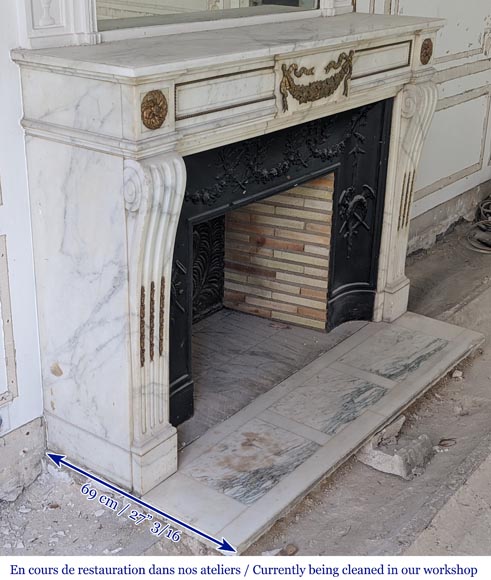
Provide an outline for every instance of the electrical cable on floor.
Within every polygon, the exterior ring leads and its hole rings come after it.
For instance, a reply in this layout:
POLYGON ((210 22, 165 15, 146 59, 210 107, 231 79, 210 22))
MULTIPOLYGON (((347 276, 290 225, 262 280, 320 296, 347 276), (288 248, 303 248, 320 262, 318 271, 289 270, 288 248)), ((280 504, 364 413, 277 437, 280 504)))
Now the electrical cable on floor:
POLYGON ((478 221, 471 225, 465 237, 466 244, 471 250, 482 253, 491 254, 491 197, 478 204, 477 217, 478 221))

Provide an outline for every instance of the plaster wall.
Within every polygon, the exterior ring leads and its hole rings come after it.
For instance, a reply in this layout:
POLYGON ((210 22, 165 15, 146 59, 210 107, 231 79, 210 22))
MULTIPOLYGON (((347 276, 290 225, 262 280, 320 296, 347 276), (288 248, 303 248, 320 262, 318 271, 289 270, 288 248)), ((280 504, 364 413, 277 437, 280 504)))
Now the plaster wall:
POLYGON ((4 0, 0 8, 0 232, 0 463, 9 463, 9 470, 0 470, 0 499, 10 499, 39 473, 40 465, 39 459, 44 445, 44 431, 40 421, 35 421, 25 437, 20 433, 20 428, 42 416, 43 406, 39 354, 38 336, 29 205, 23 130, 20 124, 22 113, 21 93, 19 69, 10 59, 10 50, 18 45, 17 26, 17 4, 15 0, 4 0), (15 460, 10 463, 7 447, 8 441, 15 441, 15 460))
POLYGON ((423 150, 416 181, 412 218, 416 225, 412 226, 409 249, 413 251, 423 247, 461 217, 469 217, 469 205, 464 198, 469 197, 474 203, 485 197, 490 188, 485 186, 491 179, 491 5, 488 0, 474 0, 468 10, 462 10, 461 3, 444 0, 357 0, 356 6, 357 12, 363 12, 440 17, 447 19, 447 25, 439 31, 436 46, 434 66, 438 71, 435 78, 438 88, 439 98, 436 111, 423 150), (426 236, 424 224, 427 224, 428 232, 426 236))

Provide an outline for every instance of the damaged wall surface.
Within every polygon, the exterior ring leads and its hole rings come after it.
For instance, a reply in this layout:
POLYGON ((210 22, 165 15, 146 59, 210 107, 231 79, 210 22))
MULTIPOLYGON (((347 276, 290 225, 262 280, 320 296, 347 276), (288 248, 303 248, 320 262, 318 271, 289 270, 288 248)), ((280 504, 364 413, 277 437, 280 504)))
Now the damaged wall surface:
POLYGON ((461 3, 444 0, 357 0, 356 7, 358 12, 394 14, 413 16, 443 17, 447 20, 446 26, 439 31, 434 58, 434 65, 438 72, 435 77, 439 92, 439 101, 422 154, 415 186, 415 202, 413 208, 409 252, 428 247, 435 243, 436 236, 444 232, 461 217, 473 219, 477 203, 491 194, 491 127, 490 114, 491 92, 491 6, 488 0, 474 0, 467 10, 462 10, 461 3))
POLYGON ((10 50, 18 45, 16 0, 5 0, 0 9, 0 251, 0 499, 13 500, 20 491, 38 475, 40 468, 40 459, 44 449, 44 429, 39 418, 42 414, 42 389, 41 382, 31 235, 24 138, 20 122, 22 111, 18 68, 10 59, 10 50))

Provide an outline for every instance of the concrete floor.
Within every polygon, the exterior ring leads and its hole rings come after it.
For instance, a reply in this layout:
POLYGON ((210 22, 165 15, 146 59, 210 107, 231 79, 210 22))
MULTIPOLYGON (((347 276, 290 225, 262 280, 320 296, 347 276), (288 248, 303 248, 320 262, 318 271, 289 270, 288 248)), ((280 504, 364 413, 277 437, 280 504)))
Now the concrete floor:
MULTIPOLYGON (((491 552, 491 455, 489 455, 470 477, 449 500, 437 514, 429 526, 416 538, 414 542, 406 551, 404 555, 411 556, 427 555, 432 556, 464 555, 473 556, 489 556, 491 552)), ((488 450, 491 454, 491 440, 487 438, 488 450)))
MULTIPOLYGON (((299 505, 250 548, 249 555, 282 548, 289 543, 296 545, 301 555, 393 555, 405 553, 418 554, 489 554, 489 536, 482 531, 491 529, 491 523, 484 507, 490 500, 485 494, 489 477, 491 445, 491 348, 489 339, 480 356, 462 366, 463 380, 448 379, 432 390, 414 407, 404 428, 404 435, 411 436, 427 433, 435 444, 443 437, 455 437, 456 445, 435 456, 421 476, 411 481, 405 481, 373 470, 353 460, 342 468, 332 477, 318 485, 299 505), (461 531, 470 534, 464 544, 461 531), (472 511, 466 513, 464 504, 469 504, 472 511)), ((7 555, 186 555, 187 551, 166 542, 156 542, 146 529, 99 510, 79 494, 80 483, 54 469, 49 470, 12 504, 0 504, 0 555, 7 555)), ((412 279, 411 310, 491 335, 491 257, 474 253, 462 247, 458 240, 466 226, 456 229, 430 251, 409 259, 408 275, 412 279)))
POLYGON ((491 442, 491 256, 474 253, 463 246, 461 239, 467 227, 463 223, 429 251, 409 259, 407 272, 412 281, 410 310, 481 332, 488 338, 480 356, 462 365, 463 379, 445 379, 420 400, 412 409, 403 431, 403 436, 414 437, 426 432, 435 445, 443 438, 456 438, 456 444, 445 452, 436 454, 421 476, 409 482, 374 470, 352 459, 331 478, 324 482, 265 536, 249 549, 248 555, 259 554, 279 548, 291 543, 299 547, 299 555, 401 555, 415 545, 410 554, 436 554, 436 542, 441 554, 490 554, 488 536, 480 533, 482 521, 491 529, 490 513, 480 515, 481 523, 474 529, 451 504, 445 508, 447 515, 435 521, 435 530, 418 540, 435 517, 482 464, 482 470, 476 472, 476 479, 481 483, 486 476, 486 466, 490 462, 491 442), (466 529, 470 535, 465 546, 459 542, 459 526, 466 529), (453 520, 454 534, 448 535, 448 523, 453 520))

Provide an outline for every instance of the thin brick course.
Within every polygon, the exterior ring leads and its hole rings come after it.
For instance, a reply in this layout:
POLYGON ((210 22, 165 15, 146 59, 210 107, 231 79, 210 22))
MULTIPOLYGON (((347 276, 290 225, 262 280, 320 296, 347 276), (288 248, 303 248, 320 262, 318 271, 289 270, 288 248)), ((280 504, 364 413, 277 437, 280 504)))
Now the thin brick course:
POLYGON ((226 217, 225 270, 225 290, 224 303, 226 307, 259 316, 319 329, 325 328, 327 321, 327 290, 332 214, 333 176, 329 175, 303 184, 290 190, 231 212, 226 217))

